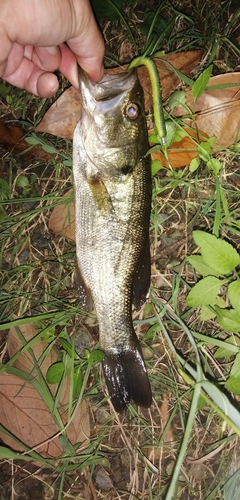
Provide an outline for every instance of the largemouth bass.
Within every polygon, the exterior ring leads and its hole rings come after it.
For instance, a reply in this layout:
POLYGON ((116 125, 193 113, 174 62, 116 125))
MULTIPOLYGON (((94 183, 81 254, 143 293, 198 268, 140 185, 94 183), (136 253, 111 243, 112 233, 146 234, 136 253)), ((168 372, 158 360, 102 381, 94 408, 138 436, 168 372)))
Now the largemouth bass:
POLYGON ((138 310, 149 288, 150 277, 149 225, 151 202, 151 181, 149 156, 145 156, 149 148, 144 108, 143 92, 135 70, 117 75, 105 75, 99 83, 91 82, 84 73, 80 73, 80 85, 82 96, 82 116, 75 130, 73 145, 73 175, 75 198, 76 250, 78 267, 80 278, 79 290, 83 303, 91 293, 99 324, 99 344, 105 355, 102 364, 109 395, 116 411, 122 411, 132 399, 137 405, 149 407, 152 401, 151 389, 146 370, 139 341, 134 330, 132 320, 132 302, 138 310))

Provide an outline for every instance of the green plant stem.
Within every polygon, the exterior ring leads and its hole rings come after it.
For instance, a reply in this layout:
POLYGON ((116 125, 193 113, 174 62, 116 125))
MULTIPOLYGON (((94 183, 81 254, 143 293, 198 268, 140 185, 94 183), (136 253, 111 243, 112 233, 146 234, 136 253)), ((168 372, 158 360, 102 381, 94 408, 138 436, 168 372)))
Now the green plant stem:
POLYGON ((157 134, 162 145, 165 145, 166 130, 164 117, 163 110, 161 88, 160 81, 158 73, 156 66, 154 62, 151 58, 139 56, 133 59, 127 68, 130 69, 141 65, 145 65, 149 73, 152 89, 153 106, 154 120, 155 126, 157 130, 157 134))

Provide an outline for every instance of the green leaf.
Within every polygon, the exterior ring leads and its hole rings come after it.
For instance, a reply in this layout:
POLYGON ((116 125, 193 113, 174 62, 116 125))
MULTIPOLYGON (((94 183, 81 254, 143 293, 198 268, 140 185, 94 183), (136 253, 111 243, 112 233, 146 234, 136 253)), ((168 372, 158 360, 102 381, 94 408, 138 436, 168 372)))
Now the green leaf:
POLYGON ((89 365, 91 365, 91 366, 96 363, 98 363, 102 361, 104 357, 104 352, 98 349, 94 349, 89 355, 87 360, 89 365))
POLYGON ((240 278, 239 278, 228 285, 228 296, 231 304, 234 309, 239 310, 240 306, 240 278))
POLYGON ((195 157, 197 158, 193 158, 190 163, 189 168, 190 172, 192 172, 192 174, 195 170, 196 171, 200 164, 200 157, 195 157))
POLYGON ((196 307, 204 305, 215 305, 216 298, 220 288, 225 281, 226 280, 221 280, 213 276, 207 276, 199 281, 192 289, 189 293, 186 300, 188 306, 192 307, 196 307))
POLYGON ((216 313, 207 305, 203 305, 201 308, 199 317, 201 321, 208 321, 215 318, 216 317, 216 313))
POLYGON ((219 160, 211 157, 211 158, 207 163, 207 167, 214 172, 214 173, 216 176, 219 172, 221 168, 221 164, 219 160))
POLYGON ((200 97, 206 88, 208 82, 210 78, 212 71, 212 65, 211 65, 203 71, 194 83, 192 87, 192 92, 194 100, 195 101, 200 97))
POLYGON ((220 325, 223 329, 224 330, 231 333, 239 333, 240 329, 240 312, 235 309, 231 309, 229 310, 216 307, 217 318, 220 325))
POLYGON ((74 371, 73 388, 73 399, 77 399, 79 396, 82 386, 82 372, 81 367, 79 364, 74 371))
POLYGON ((230 376, 227 381, 225 385, 229 390, 235 394, 240 394, 240 353, 238 353, 235 358, 230 374, 230 376))
POLYGON ((3 201, 9 198, 10 194, 10 188, 9 184, 5 179, 1 178, 0 179, 0 201, 3 201))
POLYGON ((0 83, 0 95, 1 97, 6 98, 6 97, 9 93, 10 92, 12 87, 10 86, 12 85, 8 85, 5 83, 0 83))
POLYGON ((197 272, 203 276, 214 276, 219 277, 219 273, 206 264, 202 256, 203 255, 192 255, 188 257, 187 258, 186 260, 194 267, 197 272))
POLYGON ((54 146, 47 144, 42 144, 41 146, 44 151, 50 154, 56 154, 58 152, 56 148, 54 146))
POLYGON ((100 19, 112 21, 116 21, 120 19, 117 9, 121 9, 123 4, 123 0, 112 0, 114 1, 108 0, 92 0, 91 4, 92 4, 93 9, 97 19, 100 19))
POLYGON ((166 143, 166 147, 169 147, 171 144, 173 140, 173 138, 175 134, 176 128, 176 124, 173 122, 169 120, 167 120, 165 121, 166 131, 166 135, 165 139, 166 143))
POLYGON ((24 188, 28 186, 29 186, 29 182, 28 178, 24 175, 19 175, 16 180, 16 186, 19 188, 24 188))
POLYGON ((238 378, 239 377, 230 376, 227 381, 225 385, 226 388, 234 394, 239 395, 240 393, 240 377, 238 378))
POLYGON ((188 133, 183 129, 179 127, 177 127, 176 131, 173 138, 173 142, 180 142, 184 137, 188 136, 188 133))
POLYGON ((49 367, 46 374, 46 379, 49 384, 55 384, 60 382, 64 373, 65 369, 64 364, 61 362, 56 362, 49 367))
POLYGON ((147 36, 149 32, 150 29, 152 29, 152 33, 158 35, 159 35, 163 32, 166 27, 166 23, 161 14, 158 14, 156 17, 156 12, 152 11, 148 11, 144 13, 142 21, 139 25, 139 29, 142 34, 147 36), (154 25, 152 26, 153 21, 154 25))
POLYGON ((74 353, 74 359, 77 360, 79 359, 79 357, 75 351, 74 352, 72 344, 62 337, 58 337, 60 338, 58 339, 64 349, 70 357, 71 359, 74 353))
POLYGON ((153 160, 151 163, 151 174, 152 176, 156 175, 157 172, 162 168, 163 168, 161 162, 158 160, 153 160))
POLYGON ((224 240, 217 238, 213 235, 206 233, 207 232, 196 230, 198 231, 193 231, 193 237, 196 244, 201 248, 201 252, 204 260, 206 264, 220 274, 228 274, 236 268, 240 263, 240 256, 234 247, 229 243, 224 240))
POLYGON ((177 91, 173 92, 168 101, 168 104, 171 111, 176 107, 179 106, 184 106, 186 103, 186 94, 184 91, 180 90, 175 90, 177 91))
POLYGON ((228 358, 232 357, 235 353, 233 350, 233 347, 231 350, 231 345, 238 346, 240 346, 240 339, 239 337, 235 335, 234 337, 234 334, 232 339, 232 337, 225 340, 225 347, 219 347, 216 351, 214 355, 214 356, 216 359, 221 358, 228 358))
POLYGON ((7 213, 1 205, 0 206, 0 222, 1 222, 7 217, 7 213))
POLYGON ((199 155, 199 156, 203 161, 207 163, 207 162, 211 160, 210 154, 211 148, 211 144, 207 141, 205 142, 201 142, 197 147, 197 151, 199 155))

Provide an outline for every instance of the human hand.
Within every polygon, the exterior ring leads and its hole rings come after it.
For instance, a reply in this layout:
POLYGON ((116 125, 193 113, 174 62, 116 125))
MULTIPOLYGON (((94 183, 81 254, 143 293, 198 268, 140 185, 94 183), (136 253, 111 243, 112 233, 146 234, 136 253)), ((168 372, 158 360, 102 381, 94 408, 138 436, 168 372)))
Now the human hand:
POLYGON ((20 0, 0 0, 0 77, 12 85, 22 88, 33 94, 42 97, 52 97, 56 92, 59 86, 57 77, 53 72, 59 69, 64 76, 76 87, 78 87, 78 79, 77 62, 85 70, 91 79, 98 81, 103 77, 103 66, 104 44, 103 40, 93 15, 89 0, 20 0))

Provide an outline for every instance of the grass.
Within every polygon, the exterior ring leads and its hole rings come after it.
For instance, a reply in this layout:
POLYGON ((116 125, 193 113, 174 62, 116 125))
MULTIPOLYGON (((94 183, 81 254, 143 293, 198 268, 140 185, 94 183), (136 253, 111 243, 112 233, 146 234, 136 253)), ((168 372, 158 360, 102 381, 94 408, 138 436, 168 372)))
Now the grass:
MULTIPOLYGON (((33 155, 29 158, 9 152, 3 154, 0 176, 3 180, 0 253, 1 257, 1 342, 5 365, 0 368, 12 370, 4 349, 8 329, 30 321, 35 323, 39 336, 43 336, 48 347, 55 343, 59 351, 59 361, 74 374, 80 365, 83 384, 76 397, 78 404, 83 397, 88 401, 91 426, 90 441, 74 448, 64 441, 65 453, 58 460, 38 458, 38 450, 32 451, 26 447, 26 455, 21 457, 17 453, 0 446, 2 461, 0 468, 1 497, 5 500, 11 497, 12 489, 36 477, 36 498, 42 498, 41 484, 57 498, 82 498, 135 499, 219 499, 232 500, 239 497, 239 479, 233 484, 234 474, 238 470, 239 450, 237 431, 218 411, 217 397, 232 411, 231 402, 238 408, 240 396, 227 394, 229 399, 224 399, 223 387, 236 358, 215 358, 216 347, 228 337, 215 318, 202 322, 197 308, 187 307, 186 296, 200 277, 186 259, 196 248, 192 235, 194 228, 212 232, 215 227, 219 233, 239 249, 239 180, 238 151, 234 147, 222 149, 217 155, 222 167, 215 176, 202 159, 196 172, 190 172, 188 167, 178 170, 160 169, 153 180, 153 198, 150 230, 152 263, 152 282, 149 299, 134 321, 143 346, 155 402, 149 410, 138 410, 131 405, 125 415, 117 415, 109 404, 99 365, 88 354, 74 362, 66 348, 66 342, 80 337, 83 328, 92 334, 90 353, 97 342, 96 317, 84 315, 75 292, 75 245, 60 236, 50 235, 48 221, 53 207, 60 203, 63 195, 71 186, 71 142, 49 137, 51 148, 45 137, 34 135, 33 126, 49 105, 7 85, 7 92, 1 91, 3 120, 9 114, 15 123, 23 123, 32 143, 39 142, 49 156, 43 160, 33 155), (38 469, 28 464, 28 458, 41 460, 42 466, 38 469), (216 396, 204 374, 220 388, 216 396), (114 487, 105 492, 108 472, 114 487)), ((138 19, 142 7, 126 1, 123 25, 118 18, 109 23, 102 22, 107 40, 108 55, 116 61, 129 40, 129 29, 135 42, 130 57, 144 53, 147 46, 176 51, 202 47, 204 51, 203 61, 196 73, 213 62, 213 73, 229 71, 237 66, 238 49, 236 39, 239 11, 231 2, 216 2, 214 13, 205 2, 182 2, 180 13, 179 2, 161 2, 160 11, 166 30, 159 33, 154 24, 145 24, 152 32, 151 36, 144 35, 138 19), (170 17, 174 21, 169 27, 170 17)), ((39 391, 49 395, 45 378, 41 376, 29 343, 24 349, 30 353, 39 391)), ((53 396, 47 403, 58 419, 53 396)), ((69 406, 75 410, 76 404, 70 393, 69 406)), ((59 429, 63 430, 60 418, 59 429)))

